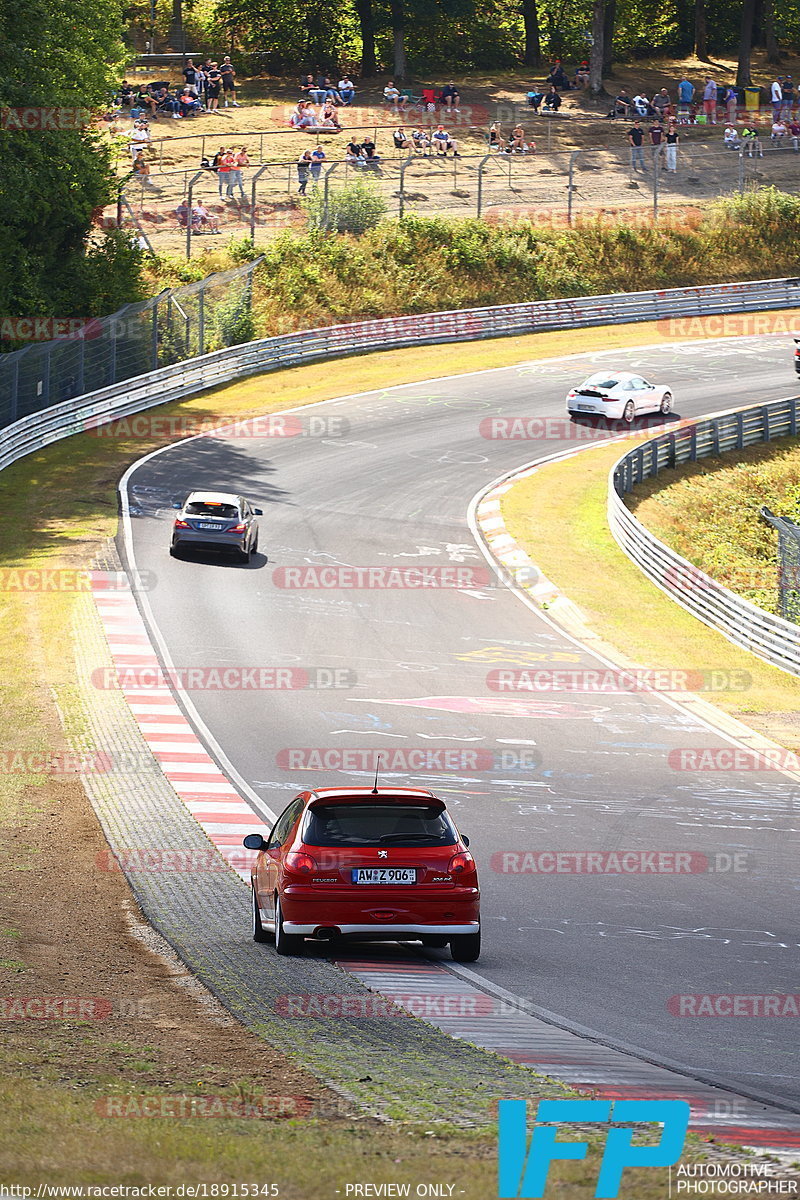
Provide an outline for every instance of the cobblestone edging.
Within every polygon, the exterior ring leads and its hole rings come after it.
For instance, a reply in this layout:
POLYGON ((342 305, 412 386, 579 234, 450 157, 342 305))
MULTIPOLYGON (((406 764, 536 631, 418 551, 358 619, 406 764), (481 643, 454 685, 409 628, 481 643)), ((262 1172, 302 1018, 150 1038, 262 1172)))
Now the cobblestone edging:
MULTIPOLYGON (((275 1047, 297 1057, 310 1072, 367 1113, 389 1119, 488 1126, 493 1124, 493 1098, 502 1095, 535 1097, 568 1095, 564 1086, 448 1034, 410 1015, 381 1016, 288 1017, 281 1015, 280 997, 308 995, 360 998, 368 1013, 371 992, 353 975, 321 957, 311 946, 303 959, 280 959, 271 948, 251 941, 248 891, 238 874, 223 861, 210 838, 216 835, 199 824, 195 781, 166 776, 187 773, 159 763, 120 689, 95 686, 99 672, 113 672, 114 663, 92 595, 79 603, 73 637, 86 746, 109 754, 113 770, 81 777, 106 837, 114 862, 98 862, 98 870, 113 867, 124 872, 142 912, 197 977, 231 1013, 275 1047), (188 856, 200 869, 174 870, 188 856)), ((117 662, 153 652, 143 642, 126 640, 139 634, 128 623, 132 613, 125 600, 101 601, 101 607, 121 619, 110 623, 117 662)), ((235 813, 237 823, 246 818, 246 805, 225 779, 225 786, 243 807, 235 813)), ((170 735, 186 732, 176 720, 157 724, 170 735)), ((263 824, 253 813, 247 828, 257 831, 263 824)), ((114 592, 134 604, 129 591, 114 592)), ((116 557, 108 565, 120 571, 116 557)), ((205 770, 203 786, 213 774, 205 770)))

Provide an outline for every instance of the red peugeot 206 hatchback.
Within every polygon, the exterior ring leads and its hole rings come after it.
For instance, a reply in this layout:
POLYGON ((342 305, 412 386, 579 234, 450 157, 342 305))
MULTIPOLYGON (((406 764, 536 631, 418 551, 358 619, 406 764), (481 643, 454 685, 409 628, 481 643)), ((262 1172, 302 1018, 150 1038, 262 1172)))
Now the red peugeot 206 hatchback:
POLYGON ((262 942, 274 934, 277 954, 300 954, 305 938, 327 941, 341 938, 356 941, 420 941, 426 946, 444 947, 449 943, 453 959, 460 962, 476 962, 480 951, 479 889, 475 862, 468 850, 468 839, 458 834, 442 800, 426 789, 353 787, 345 789, 321 788, 299 794, 280 815, 266 841, 260 834, 248 834, 243 845, 259 852, 251 873, 254 941, 262 942))

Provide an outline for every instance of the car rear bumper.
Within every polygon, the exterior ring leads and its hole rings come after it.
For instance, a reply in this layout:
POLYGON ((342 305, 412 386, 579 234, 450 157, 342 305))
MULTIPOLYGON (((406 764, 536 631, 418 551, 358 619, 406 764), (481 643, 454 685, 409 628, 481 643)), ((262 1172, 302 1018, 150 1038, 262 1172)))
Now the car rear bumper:
POLYGON ((408 894, 408 889, 399 890, 389 889, 389 894, 323 896, 318 889, 301 889, 291 885, 281 894, 281 904, 286 932, 303 929, 311 936, 321 927, 361 933, 373 932, 380 935, 387 929, 393 932, 404 930, 417 934, 421 932, 434 934, 455 929, 469 932, 477 928, 480 914, 480 894, 477 888, 449 888, 440 892, 408 894))
POLYGON ((348 936, 359 935, 377 939, 395 939, 403 936, 414 937, 432 935, 448 935, 452 936, 478 933, 481 925, 477 920, 462 924, 378 924, 374 922, 367 924, 336 924, 325 922, 309 924, 284 920, 283 927, 286 933, 312 937, 320 930, 331 931, 331 936, 348 936))
POLYGON ((244 551, 247 541, 247 535, 235 534, 212 534, 202 531, 183 531, 173 534, 172 543, 173 547, 184 546, 192 546, 210 548, 235 548, 244 551))
POLYGON ((599 400, 595 401, 590 397, 582 397, 568 402, 568 412, 578 416, 601 415, 613 420, 621 419, 624 411, 625 401, 604 402, 599 400))

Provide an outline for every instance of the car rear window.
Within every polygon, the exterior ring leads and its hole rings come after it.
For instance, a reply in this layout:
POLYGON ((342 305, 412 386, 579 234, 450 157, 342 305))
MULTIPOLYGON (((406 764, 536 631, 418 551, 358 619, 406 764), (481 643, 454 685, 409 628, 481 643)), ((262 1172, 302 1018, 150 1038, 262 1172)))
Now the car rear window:
POLYGON ((600 387, 610 389, 616 387, 619 381, 617 379, 608 377, 603 374, 595 374, 586 379, 582 386, 600 387))
POLYGON ((239 514, 236 506, 230 503, 197 501, 193 501, 186 505, 185 511, 187 515, 198 516, 214 516, 229 519, 237 518, 239 514))
POLYGON ((457 835, 448 814, 440 807, 393 804, 384 805, 329 805, 311 808, 308 813, 302 839, 305 844, 316 846, 399 846, 422 847, 455 844, 457 835))

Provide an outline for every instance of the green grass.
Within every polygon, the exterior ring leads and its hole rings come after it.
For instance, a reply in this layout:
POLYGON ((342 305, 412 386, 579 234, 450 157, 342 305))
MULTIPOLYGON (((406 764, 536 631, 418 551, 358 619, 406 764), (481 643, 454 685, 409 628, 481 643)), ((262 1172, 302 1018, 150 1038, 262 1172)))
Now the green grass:
POLYGON ((598 647, 642 666, 696 670, 744 671, 751 679, 747 690, 720 692, 707 696, 717 707, 793 750, 800 746, 800 725, 797 720, 800 685, 791 677, 734 646, 669 599, 619 549, 608 528, 606 516, 608 472, 623 451, 619 445, 598 447, 582 452, 579 458, 546 465, 514 486, 502 499, 502 509, 509 530, 547 577, 578 606, 603 643, 598 647))
POLYGON ((800 438, 785 438, 737 452, 735 462, 730 454, 702 459, 637 486, 628 502, 632 511, 657 536, 700 569, 756 605, 773 613, 779 613, 778 582, 779 567, 776 530, 759 515, 762 504, 778 515, 800 523, 800 438))

